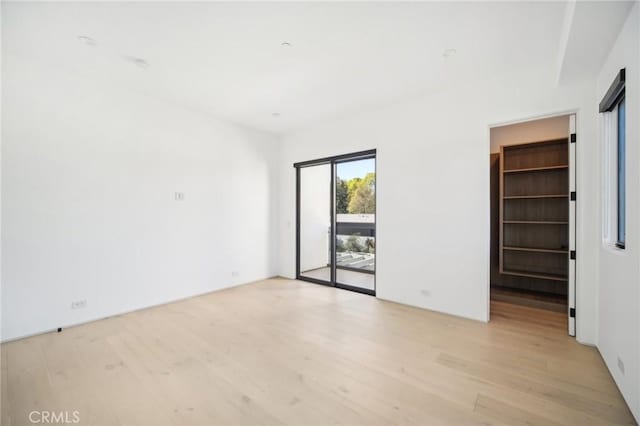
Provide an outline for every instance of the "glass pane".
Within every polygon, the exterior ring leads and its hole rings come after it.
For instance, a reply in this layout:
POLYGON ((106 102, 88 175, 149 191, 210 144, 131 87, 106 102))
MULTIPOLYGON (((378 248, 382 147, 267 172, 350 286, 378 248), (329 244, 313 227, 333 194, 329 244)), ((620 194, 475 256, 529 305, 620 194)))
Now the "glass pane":
POLYGON ((626 146, 625 121, 625 100, 624 97, 618 106, 618 156, 617 161, 618 167, 617 204, 618 218, 617 216, 618 230, 618 234, 617 239, 620 244, 624 245, 625 241, 625 208, 626 203, 625 180, 625 150, 626 146))
POLYGON ((300 276, 331 282, 331 259, 330 250, 331 232, 331 177, 332 167, 329 163, 317 166, 305 167, 300 169, 300 257, 300 276))
POLYGON ((376 187, 375 158, 336 163, 336 283, 371 290, 375 290, 375 229, 376 187))

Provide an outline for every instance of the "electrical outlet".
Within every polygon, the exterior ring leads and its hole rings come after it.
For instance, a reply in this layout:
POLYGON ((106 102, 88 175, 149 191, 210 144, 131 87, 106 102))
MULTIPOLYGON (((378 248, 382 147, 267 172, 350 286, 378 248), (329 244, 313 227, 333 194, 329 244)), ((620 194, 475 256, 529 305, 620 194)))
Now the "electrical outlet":
POLYGON ((237 277, 241 274, 237 271, 232 271, 231 275, 233 276, 231 277, 237 277))
POLYGON ((86 307, 87 303, 86 299, 81 300, 75 301, 71 303, 71 309, 78 309, 86 307))
POLYGON ((427 296, 427 297, 431 296, 431 292, 430 291, 426 289, 423 289, 422 288, 421 293, 423 296, 427 296))
POLYGON ((178 201, 184 201, 184 193, 182 192, 175 192, 175 200, 178 201))
POLYGON ((625 373, 625 368, 624 363, 620 358, 618 355, 617 360, 617 364, 619 369, 624 376, 625 373))

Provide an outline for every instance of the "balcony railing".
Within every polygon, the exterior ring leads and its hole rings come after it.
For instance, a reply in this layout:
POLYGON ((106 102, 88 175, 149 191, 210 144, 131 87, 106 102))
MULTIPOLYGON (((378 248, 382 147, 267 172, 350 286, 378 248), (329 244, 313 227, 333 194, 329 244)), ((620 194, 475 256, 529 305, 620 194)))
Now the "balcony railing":
POLYGON ((336 228, 336 267, 360 272, 371 273, 375 271, 375 214, 358 215, 346 214, 338 214, 336 228))

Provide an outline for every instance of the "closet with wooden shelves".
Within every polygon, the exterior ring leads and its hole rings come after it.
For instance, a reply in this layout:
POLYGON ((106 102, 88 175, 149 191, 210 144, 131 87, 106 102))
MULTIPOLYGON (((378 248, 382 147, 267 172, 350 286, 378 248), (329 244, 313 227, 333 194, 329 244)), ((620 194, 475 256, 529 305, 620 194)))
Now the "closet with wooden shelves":
POLYGON ((512 278, 502 282, 503 286, 563 295, 567 293, 569 245, 569 142, 567 138, 547 141, 500 147, 499 202, 499 273, 512 278))

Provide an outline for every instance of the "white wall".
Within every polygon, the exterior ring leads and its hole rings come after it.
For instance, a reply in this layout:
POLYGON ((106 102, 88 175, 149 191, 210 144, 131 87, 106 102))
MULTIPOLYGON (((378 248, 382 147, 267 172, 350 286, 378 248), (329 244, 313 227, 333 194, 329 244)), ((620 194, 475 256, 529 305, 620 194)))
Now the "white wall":
POLYGON ((331 219, 330 215, 331 165, 326 164, 317 166, 301 168, 300 173, 301 188, 300 193, 300 213, 301 217, 300 228, 301 243, 300 252, 300 272, 307 271, 328 266, 329 260, 329 230, 331 219))
POLYGON ((503 126, 495 127, 490 130, 491 146, 491 153, 500 153, 500 146, 505 146, 521 144, 564 138, 568 137, 569 127, 569 115, 552 117, 531 121, 503 126))
MULTIPOLYGON (((593 82, 581 82, 568 86, 556 87, 553 72, 532 69, 528 74, 498 77, 494 80, 457 88, 336 120, 288 135, 283 142, 281 168, 281 217, 280 274, 293 277, 295 267, 295 176, 291 164, 295 162, 368 149, 377 148, 377 295, 381 298, 480 320, 488 320, 489 254, 490 229, 489 216, 489 171, 487 159, 490 151, 489 125, 561 112, 577 111, 580 139, 578 179, 583 187, 598 185, 591 172, 597 164, 593 93, 593 82)), ((596 342, 596 317, 597 191, 585 191, 578 199, 580 237, 578 247, 581 253, 578 274, 578 340, 589 343, 596 342)))
MULTIPOLYGON (((611 247, 602 240, 602 234, 598 245, 600 262, 599 311, 599 322, 598 347, 610 371, 637 420, 640 420, 640 252, 640 171, 638 165, 640 154, 638 143, 640 139, 640 56, 640 5, 635 4, 618 38, 597 79, 597 103, 601 100, 618 72, 622 68, 626 68, 627 77, 626 90, 626 173, 626 242, 626 249, 621 251, 611 247), (618 366, 618 357, 624 364, 624 375, 618 366)), ((603 131, 603 114, 597 117, 601 135, 603 131)), ((603 162, 598 169, 600 173, 600 180, 603 178, 603 162)), ((603 146, 604 142, 601 136, 598 143, 603 146)), ((601 206, 602 211, 607 206, 601 206)))
MULTIPOLYGON (((3 201, 2 192, 2 158, 3 132, 2 128, 3 116, 2 109, 3 111, 2 102, 0 102, 0 322, 2 321, 3 315, 2 288, 3 290, 2 279, 2 243, 1 245, 2 237, 2 199, 3 201)), ((2 98, 3 89, 2 91, 3 82, 0 77, 0 101, 2 98)), ((0 53, 0 73, 3 68, 3 55, 0 53)), ((2 4, 0 4, 0 22, 2 22, 2 4)), ((2 44, 2 31, 0 31, 0 47, 2 44)), ((1 340, 1 322, 0 324, 0 342, 1 340)))
POLYGON ((275 275, 277 247, 276 159, 279 152, 276 137, 231 125, 162 101, 115 88, 105 82, 4 56, 2 105, 2 198, 2 340, 11 339, 157 304, 275 275), (87 299, 86 309, 70 310, 72 300, 87 299), (173 200, 175 191, 185 192, 184 202, 173 200))

